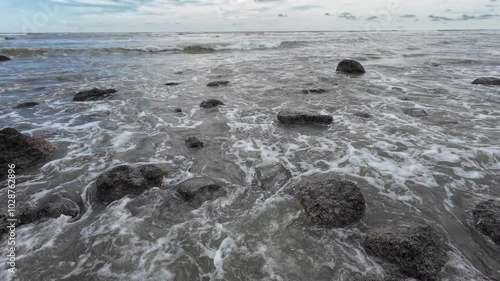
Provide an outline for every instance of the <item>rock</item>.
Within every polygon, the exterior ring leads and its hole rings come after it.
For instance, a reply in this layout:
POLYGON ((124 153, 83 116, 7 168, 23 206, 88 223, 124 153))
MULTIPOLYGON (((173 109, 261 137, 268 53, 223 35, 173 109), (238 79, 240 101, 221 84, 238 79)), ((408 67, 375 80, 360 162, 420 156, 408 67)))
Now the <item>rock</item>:
POLYGON ((336 71, 342 72, 350 74, 363 74, 366 72, 364 68, 358 61, 352 60, 342 60, 338 65, 336 71))
POLYGON ((171 82, 167 83, 164 85, 169 86, 175 86, 180 85, 180 83, 174 82, 171 82))
POLYGON ((324 115, 308 111, 302 111, 285 109, 280 111, 277 117, 279 121, 284 124, 311 124, 315 123, 324 124, 329 124, 333 122, 333 117, 328 115, 324 115))
POLYGON ((479 230, 485 235, 489 236, 495 244, 500 245, 500 202, 493 200, 488 200, 478 203, 473 210, 473 214, 475 226, 479 230))
POLYGON ((105 172, 98 177, 95 184, 96 186, 96 199, 106 205, 112 202, 120 199, 128 195, 136 196, 153 187, 157 187, 161 185, 164 177, 167 175, 167 171, 155 165, 146 165, 139 167, 133 167, 126 165, 115 167, 105 172))
POLYGON ((423 117, 427 116, 426 110, 420 109, 412 108, 414 109, 406 109, 404 110, 404 114, 414 117, 423 117))
POLYGON ((36 208, 27 209, 22 212, 18 219, 18 225, 22 225, 31 223, 50 218, 57 218, 63 215, 69 216, 75 219, 80 213, 80 206, 75 202, 68 198, 60 197, 56 195, 52 195, 42 199, 36 208))
POLYGON ((325 178, 328 177, 319 175, 312 180, 297 185, 296 190, 296 195, 306 214, 311 223, 318 226, 327 228, 344 227, 359 221, 365 215, 365 201, 360 189, 357 185, 351 182, 341 180, 337 178, 325 178))
POLYGON ((105 99, 106 98, 117 92, 117 91, 113 89, 109 89, 103 90, 96 88, 87 91, 83 91, 78 93, 74 96, 73 101, 88 101, 105 99))
MULTIPOLYGON (((0 167, 6 167, 10 164, 15 164, 15 169, 16 173, 20 172, 37 164, 44 163, 52 156, 56 149, 54 145, 49 142, 42 139, 33 138, 23 134, 12 128, 7 128, 0 131, 0 151, 2 152, 0 156, 0 167)), ((6 173, 2 173, 0 178, 7 177, 6 173)))
POLYGON ((214 81, 207 84, 208 87, 212 87, 227 86, 229 83, 229 81, 214 81))
POLYGON ((202 205, 206 201, 215 199, 226 195, 226 192, 222 188, 222 186, 215 181, 209 178, 205 177, 200 177, 196 178, 189 179, 179 184, 175 188, 184 200, 192 204, 193 206, 198 207, 202 205))
POLYGON ((0 62, 8 61, 12 60, 8 57, 3 55, 0 55, 0 62))
POLYGON ((321 94, 327 92, 327 90, 319 88, 320 89, 316 89, 302 90, 303 95, 304 94, 311 94, 309 93, 321 94))
POLYGON ((402 273, 411 277, 423 280, 436 280, 438 274, 446 262, 447 258, 446 252, 436 238, 433 230, 427 225, 417 225, 413 226, 395 226, 377 229, 367 234, 362 244, 368 254, 374 256, 378 257, 396 265, 402 273))
POLYGON ((185 140, 185 142, 187 147, 191 149, 200 149, 204 147, 204 143, 202 141, 195 137, 190 137, 185 140))
POLYGON ((173 111, 176 113, 182 113, 183 112, 181 108, 177 108, 173 111))
POLYGON ((362 118, 372 118, 372 115, 366 112, 357 112, 353 114, 356 116, 362 118))
POLYGON ((210 108, 214 108, 225 104, 219 100, 215 99, 204 100, 200 105, 200 107, 208 109, 210 108))
POLYGON ((500 78, 490 77, 481 77, 483 78, 479 78, 473 81, 472 84, 488 85, 492 86, 491 85, 499 86, 500 84, 500 78))
POLYGON ((287 170, 284 166, 279 163, 268 165, 256 168, 256 178, 254 184, 264 189, 269 189, 282 184, 289 180, 292 176, 289 170, 287 170))
POLYGON ((34 107, 40 104, 37 102, 25 102, 20 104, 15 107, 17 109, 29 108, 34 107))

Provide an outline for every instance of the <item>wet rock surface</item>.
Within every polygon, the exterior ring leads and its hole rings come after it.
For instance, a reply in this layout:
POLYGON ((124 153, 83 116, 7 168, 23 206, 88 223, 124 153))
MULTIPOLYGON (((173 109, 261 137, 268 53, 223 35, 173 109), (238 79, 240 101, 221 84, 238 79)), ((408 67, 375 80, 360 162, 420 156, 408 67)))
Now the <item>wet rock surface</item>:
POLYGON ((310 111, 298 110, 285 109, 285 110, 280 111, 277 117, 280 123, 287 124, 329 124, 333 122, 333 118, 332 116, 315 113, 310 111))
POLYGON ((186 146, 191 149, 200 149, 204 147, 204 142, 195 137, 190 137, 185 140, 185 142, 186 146))
POLYGON ((338 65, 336 71, 351 74, 363 74, 366 72, 363 66, 359 62, 354 60, 346 59, 347 60, 342 60, 338 65))
POLYGON ((354 114, 354 115, 361 118, 365 118, 366 119, 374 117, 369 113, 365 112, 357 112, 355 113, 354 114))
POLYGON ((447 260, 447 255, 442 244, 437 240, 437 235, 429 225, 414 225, 410 226, 404 225, 400 225, 376 229, 368 233, 362 244, 368 254, 384 260, 397 266, 400 272, 410 277, 417 278, 423 280, 437 280, 437 276, 447 260))
POLYGON ((227 86, 229 85, 229 81, 214 81, 209 83, 208 82, 207 87, 212 87, 227 86))
POLYGON ((0 62, 8 61, 12 60, 8 57, 3 55, 0 55, 0 62))
POLYGON ((320 94, 328 92, 327 90, 320 88, 316 89, 314 89, 302 90, 302 93, 305 94, 320 94))
POLYGON ((205 177, 198 177, 196 178, 189 179, 177 185, 175 189, 182 197, 185 201, 189 202, 192 206, 197 207, 201 206, 205 201, 212 200, 226 195, 226 192, 219 183, 212 179, 205 177))
POLYGON ((210 100, 206 100, 202 102, 201 101, 200 107, 207 109, 212 108, 214 108, 225 104, 221 101, 216 99, 208 99, 210 100))
POLYGON ((169 82, 164 85, 169 86, 177 86, 181 84, 177 82, 176 82, 169 82))
POLYGON ((40 104, 37 102, 25 102, 20 104, 15 107, 16 109, 31 108, 36 106, 40 104))
POLYGON ((478 203, 474 208, 472 213, 473 213, 474 222, 477 229, 481 231, 485 235, 491 238, 494 243, 500 246, 500 202, 495 200, 488 200, 478 203))
POLYGON ((263 189, 270 189, 278 186, 284 183, 289 180, 292 176, 290 172, 284 166, 279 163, 267 165, 260 167, 256 168, 256 178, 253 183, 255 185, 263 189))
POLYGON ((175 111, 173 112, 178 113, 182 113, 183 112, 181 108, 177 108, 173 110, 175 111))
POLYGON ((483 78, 479 78, 473 81, 472 84, 481 85, 499 86, 500 86, 500 78, 492 77, 481 77, 483 78))
POLYGON ((412 108, 410 109, 404 109, 404 114, 414 117, 424 117, 428 115, 426 111, 422 109, 412 108))
POLYGON ((71 218, 75 218, 79 215, 81 210, 80 207, 83 203, 79 201, 80 205, 76 202, 71 199, 57 196, 58 195, 53 195, 43 198, 42 201, 34 208, 30 208, 23 211, 19 217, 18 220, 19 225, 27 224, 39 221, 45 219, 53 218, 57 218, 63 215, 70 216, 71 218))
POLYGON ((101 89, 96 88, 87 91, 83 91, 78 93, 74 96, 73 101, 88 101, 101 100, 109 97, 116 93, 117 91, 113 89, 101 89))

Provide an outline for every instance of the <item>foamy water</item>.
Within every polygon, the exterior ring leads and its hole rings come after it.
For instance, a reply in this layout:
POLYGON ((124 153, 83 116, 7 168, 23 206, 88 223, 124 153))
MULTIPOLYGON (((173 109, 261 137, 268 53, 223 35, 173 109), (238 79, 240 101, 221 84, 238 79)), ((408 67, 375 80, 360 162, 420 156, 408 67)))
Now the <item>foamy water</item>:
MULTIPOLYGON (((18 273, 16 277, 3 270, 0 274, 2 280, 347 280, 388 276, 388 272, 361 247, 360 238, 369 228, 399 223, 427 222, 446 235, 450 258, 442 273, 443 280, 500 280, 500 249, 472 227, 471 208, 482 199, 500 199, 500 88, 470 85, 474 79, 483 76, 500 76, 500 54, 496 51, 500 38, 498 32, 428 32, 340 33, 107 34, 36 34, 11 36, 17 39, 0 41, 0 53, 12 57, 12 61, 0 64, 0 125, 51 141, 59 147, 52 161, 19 177, 18 192, 19 208, 33 204, 48 194, 69 194, 81 196, 88 205, 88 189, 99 174, 111 167, 122 164, 155 163, 170 168, 163 188, 155 188, 136 198, 125 198, 112 204, 104 211, 89 206, 78 222, 64 216, 37 224, 24 225, 18 229, 18 273), (331 173, 356 182, 361 188, 367 203, 367 213, 360 223, 344 229, 325 230, 307 226, 299 203, 286 192, 299 180, 318 173, 331 173), (229 194, 191 211, 178 202, 169 187, 186 179, 206 175, 224 181, 229 194), (329 127, 281 126, 275 116, 284 107, 306 107, 333 116, 335 122, 329 127), (108 100, 79 103, 71 101, 76 92, 94 87, 115 88, 119 94, 108 100), (258 186, 260 171, 277 164, 281 165, 289 177, 265 189, 258 186), (368 71, 364 76, 353 78, 335 72, 337 63, 344 58, 358 59, 368 71), (206 147, 196 152, 186 149, 183 139, 194 135, 205 141, 206 147), (227 106, 209 110, 199 108, 200 102, 209 98, 221 99, 227 106), (404 114, 405 109, 423 108, 429 116, 418 118, 404 114), (15 110, 14 106, 27 100, 43 103, 32 109, 15 110), (209 88, 205 84, 215 80, 231 81, 229 87, 209 88), (328 93, 303 95, 300 90, 325 88, 328 93), (200 46, 204 51, 195 54, 184 51, 189 46, 200 46), (374 116, 366 120, 353 114, 361 110, 374 116), (166 87, 166 82, 179 82, 180 86, 166 87), (183 108, 183 113, 174 113, 176 107, 183 108)), ((8 200, 4 188, 0 193, 2 207, 8 200)), ((5 265, 5 254, 0 260, 5 265)))

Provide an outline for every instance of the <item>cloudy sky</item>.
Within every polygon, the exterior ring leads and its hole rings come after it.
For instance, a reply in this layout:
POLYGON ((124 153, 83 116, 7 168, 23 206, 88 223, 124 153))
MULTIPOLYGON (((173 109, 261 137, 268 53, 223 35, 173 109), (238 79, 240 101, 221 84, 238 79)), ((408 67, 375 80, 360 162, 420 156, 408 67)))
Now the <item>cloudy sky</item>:
POLYGON ((399 29, 421 30, 434 29, 500 29, 500 0, 0 0, 0 32, 52 32, 137 31, 243 31, 330 30, 376 30, 399 29))

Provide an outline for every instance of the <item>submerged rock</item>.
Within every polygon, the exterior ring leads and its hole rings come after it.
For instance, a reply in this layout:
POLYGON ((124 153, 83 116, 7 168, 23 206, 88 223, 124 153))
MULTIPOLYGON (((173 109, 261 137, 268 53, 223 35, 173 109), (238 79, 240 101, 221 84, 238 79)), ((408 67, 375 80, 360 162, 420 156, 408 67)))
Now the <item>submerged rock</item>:
POLYGON ((106 205, 112 202, 120 199, 128 195, 136 196, 141 194, 146 190, 155 187, 161 186, 163 179, 167 174, 167 171, 155 165, 150 164, 138 167, 133 167, 126 165, 115 167, 110 170, 105 172, 98 177, 95 184, 96 186, 96 199, 106 205))
POLYGON ((429 225, 417 225, 415 226, 395 226, 377 229, 367 234, 362 244, 368 254, 374 256, 378 257, 396 265, 402 273, 411 277, 423 280, 436 280, 439 273, 447 260, 446 252, 438 241, 436 235, 429 225))
MULTIPOLYGON (((20 172, 25 169, 47 161, 52 156, 56 149, 54 145, 49 142, 42 139, 33 138, 23 134, 12 128, 7 128, 0 131, 0 149, 1 153, 0 158, 0 166, 5 168, 10 164, 15 164, 15 168, 16 172, 20 172)), ((2 173, 0 178, 6 177, 6 173, 2 173)))
POLYGON ((357 112, 353 114, 356 116, 362 118, 372 118, 372 115, 366 112, 357 112))
POLYGON ((333 122, 333 117, 328 115, 324 115, 308 111, 301 111, 295 110, 285 109, 280 111, 277 117, 279 121, 284 124, 312 124, 316 123, 323 124, 329 124, 333 122))
POLYGON ((309 93, 319 94, 326 93, 327 91, 327 90, 319 88, 317 89, 302 90, 303 95, 304 94, 311 94, 309 93))
POLYGON ((226 193, 223 189, 221 185, 212 179, 205 177, 195 178, 189 179, 181 183, 175 188, 184 200, 192 204, 193 206, 198 207, 202 205, 206 201, 215 199, 226 195, 226 193))
POLYGON ((404 110, 404 114, 414 117, 423 117, 427 116, 427 114, 425 110, 421 109, 411 108, 413 109, 406 109, 404 110))
POLYGON ((350 74, 363 74, 366 72, 364 68, 358 61, 346 59, 347 60, 342 60, 338 65, 336 71, 342 72, 350 74))
POLYGON ((359 221, 365 215, 365 201, 360 189, 357 185, 351 182, 341 180, 337 178, 326 178, 320 176, 310 181, 297 185, 296 195, 305 211, 306 215, 311 222, 318 226, 327 228, 344 227, 359 221))
POLYGON ((183 112, 181 108, 177 108, 173 110, 175 111, 173 112, 178 113, 182 113, 183 112))
POLYGON ((78 93, 74 96, 73 101, 88 101, 105 99, 106 98, 117 92, 116 90, 112 89, 107 89, 103 90, 101 89, 96 88, 87 91, 83 91, 78 93))
POLYGON ((289 180, 292 176, 290 171, 286 169, 283 165, 279 163, 268 165, 256 168, 256 178, 254 184, 264 189, 269 189, 282 184, 289 180))
POLYGON ((214 108, 225 104, 222 101, 215 99, 204 100, 200 105, 200 107, 208 109, 210 108, 214 108))
POLYGON ((195 137, 190 137, 185 140, 185 142, 187 147, 191 149, 200 149, 204 147, 204 143, 202 141, 195 137))
POLYGON ((8 61, 12 60, 8 57, 3 55, 0 55, 0 62, 8 61))
POLYGON ((481 77, 483 78, 479 78, 473 81, 472 84, 490 85, 500 85, 500 78, 490 77, 481 77))
POLYGON ((180 83, 174 82, 171 82, 167 83, 164 85, 169 86, 175 86, 180 85, 180 83))
POLYGON ((208 83, 207 86, 210 87, 214 87, 225 86, 229 85, 229 81, 215 81, 208 83))
POLYGON ((60 197, 56 195, 52 195, 42 199, 36 208, 32 208, 24 210, 21 214, 18 219, 18 225, 22 225, 31 223, 39 221, 45 219, 53 218, 57 218, 63 215, 69 216, 75 219, 80 213, 80 207, 77 203, 72 200, 68 198, 60 197))
POLYGON ((37 102, 25 102, 20 104, 15 107, 17 109, 29 108, 34 107, 40 104, 37 102))
POLYGON ((492 239, 495 244, 500 245, 500 202, 493 200, 489 200, 478 203, 473 210, 473 215, 476 228, 482 232, 483 234, 488 236, 492 239))

